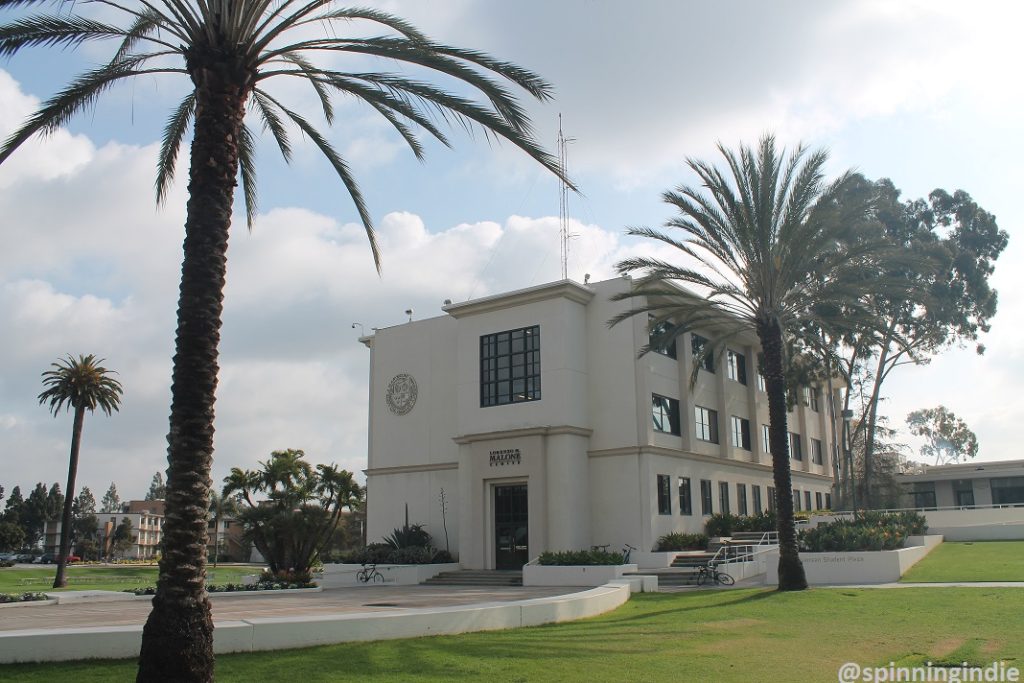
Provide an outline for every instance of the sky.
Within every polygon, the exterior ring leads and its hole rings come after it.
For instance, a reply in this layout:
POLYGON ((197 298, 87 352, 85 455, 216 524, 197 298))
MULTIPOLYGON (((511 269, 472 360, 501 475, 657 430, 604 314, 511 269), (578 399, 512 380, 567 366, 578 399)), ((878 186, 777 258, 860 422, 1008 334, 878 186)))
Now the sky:
MULTIPOLYGON (((582 194, 570 196, 570 278, 604 280, 624 256, 650 252, 652 245, 623 235, 626 226, 659 226, 672 215, 660 193, 695 180, 686 170, 686 158, 717 161, 715 145, 751 144, 768 131, 790 149, 798 143, 830 149, 829 173, 853 169, 871 178, 890 177, 908 200, 939 189, 968 191, 1011 237, 991 279, 1001 298, 982 357, 970 349, 950 349, 927 366, 900 368, 885 385, 883 411, 897 427, 911 410, 943 404, 966 420, 981 442, 979 460, 1018 459, 1014 425, 1024 424, 1024 347, 1012 321, 1024 318, 1021 182, 1024 44, 1018 39, 1024 8, 1007 2, 751 0, 720 2, 645 0, 628 5, 610 0, 519 0, 396 0, 363 3, 402 15, 439 42, 480 49, 533 70, 554 84, 553 102, 525 102, 539 140, 554 153, 560 116, 571 174, 582 194)), ((373 110, 342 101, 329 137, 348 159, 365 193, 380 239, 384 269, 377 276, 361 225, 338 179, 310 142, 295 135, 295 159, 285 166, 270 139, 258 144, 260 208, 251 232, 238 205, 229 248, 213 475, 216 484, 234 467, 253 468, 275 449, 302 448, 312 462, 333 462, 354 472, 365 469, 369 354, 357 337, 377 327, 435 315, 446 298, 457 302, 560 278, 557 180, 512 146, 454 129, 454 150, 428 143, 426 163, 420 163, 373 110)), ((153 186, 162 126, 188 86, 181 76, 150 77, 110 90, 97 106, 43 140, 32 140, 0 167, 0 483, 8 490, 65 481, 72 419, 38 405, 41 373, 66 354, 95 354, 116 371, 125 391, 121 412, 87 416, 78 481, 100 497, 114 481, 123 499, 141 498, 165 463, 170 374, 184 222, 186 163, 164 206, 156 207, 153 186)), ((108 58, 113 48, 98 42, 76 51, 32 50, 0 62, 0 136, 5 137, 74 75, 108 58)), ((315 119, 315 94, 287 83, 277 92, 315 119)))

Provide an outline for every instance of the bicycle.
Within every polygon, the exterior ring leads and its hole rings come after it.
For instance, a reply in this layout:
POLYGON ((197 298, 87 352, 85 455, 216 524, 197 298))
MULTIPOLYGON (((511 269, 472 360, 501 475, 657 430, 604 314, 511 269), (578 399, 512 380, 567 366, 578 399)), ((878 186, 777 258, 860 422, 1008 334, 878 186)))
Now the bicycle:
POLYGON ((728 586, 732 585, 736 582, 733 577, 724 572, 719 571, 717 565, 709 562, 707 565, 701 566, 698 570, 696 581, 697 585, 700 586, 707 582, 728 586))
POLYGON ((625 543, 622 551, 623 559, 623 564, 629 564, 631 557, 631 552, 636 550, 636 547, 629 545, 631 544, 625 543))
POLYGON ((358 571, 356 575, 357 580, 363 583, 370 583, 371 581, 375 583, 380 583, 384 582, 384 575, 376 568, 376 564, 364 564, 361 570, 358 571))

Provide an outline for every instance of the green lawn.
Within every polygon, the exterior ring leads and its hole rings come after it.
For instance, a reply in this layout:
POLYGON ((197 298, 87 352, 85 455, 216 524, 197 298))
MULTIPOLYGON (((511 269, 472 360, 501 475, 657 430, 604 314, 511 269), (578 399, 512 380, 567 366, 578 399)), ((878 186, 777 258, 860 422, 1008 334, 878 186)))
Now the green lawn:
MULTIPOLYGON (((117 566, 70 566, 67 571, 68 587, 60 590, 119 590, 156 585, 157 566, 121 565, 117 566)), ((28 569, 16 568, 0 568, 0 593, 50 592, 57 568, 53 565, 28 569)), ((259 568, 243 566, 208 567, 208 579, 212 584, 238 583, 243 575, 258 573, 259 568)))
MULTIPOLYGON (((1024 591, 1008 588, 911 588, 903 589, 816 589, 793 594, 764 589, 638 595, 613 613, 580 622, 496 632, 319 647, 310 649, 220 656, 217 663, 217 682, 330 681, 577 681, 717 681, 835 681, 838 667, 847 661, 869 666, 922 665, 925 661, 985 665, 997 660, 1024 667, 1024 591)), ((134 680, 133 660, 65 665, 4 665, 0 678, 10 681, 74 680, 78 683, 134 680)))
POLYGON ((988 541, 984 542, 946 542, 942 544, 908 571, 900 581, 906 582, 951 582, 964 581, 968 582, 997 581, 1024 581, 1024 541, 988 541))

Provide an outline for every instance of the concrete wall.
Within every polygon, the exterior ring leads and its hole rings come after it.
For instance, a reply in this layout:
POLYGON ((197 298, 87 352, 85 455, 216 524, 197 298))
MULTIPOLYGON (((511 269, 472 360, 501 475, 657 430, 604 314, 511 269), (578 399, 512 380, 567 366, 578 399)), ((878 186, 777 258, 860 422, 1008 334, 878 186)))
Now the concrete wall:
POLYGON ((523 567, 523 586, 598 586, 603 585, 614 579, 622 579, 624 573, 633 573, 637 571, 637 564, 619 565, 589 566, 549 566, 530 564, 523 567))
MULTIPOLYGON (((214 650, 216 654, 295 648, 344 642, 381 640, 515 628, 567 621, 598 615, 621 606, 628 600, 631 592, 629 582, 625 581, 571 594, 512 602, 438 608, 301 617, 257 618, 239 621, 215 621, 214 650)), ((135 658, 139 652, 142 628, 138 626, 0 631, 0 663, 63 661, 97 658, 135 658)))
POLYGON ((316 580, 319 586, 327 589, 345 587, 379 586, 383 584, 392 585, 419 585, 428 579, 446 571, 456 571, 460 569, 460 565, 455 563, 416 565, 375 565, 384 579, 380 582, 361 583, 356 576, 363 568, 361 564, 325 564, 323 572, 316 580))
POLYGON ((950 541, 1017 540, 1024 540, 1024 507, 1013 508, 967 509, 924 511, 930 534, 940 534, 950 541))
MULTIPOLYGON (((907 547, 891 551, 883 551, 800 553, 808 583, 814 585, 873 584, 896 582, 911 567, 923 558, 942 542, 942 536, 929 535, 908 538, 907 547)), ((765 555, 766 584, 778 583, 778 550, 773 550, 765 555)))

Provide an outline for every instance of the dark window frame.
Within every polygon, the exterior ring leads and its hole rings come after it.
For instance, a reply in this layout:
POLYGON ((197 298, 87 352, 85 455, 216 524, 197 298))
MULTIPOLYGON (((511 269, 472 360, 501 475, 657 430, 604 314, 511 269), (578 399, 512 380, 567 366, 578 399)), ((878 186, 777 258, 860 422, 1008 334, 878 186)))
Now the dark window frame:
POLYGON ((670 475, 662 474, 656 475, 656 486, 658 509, 659 515, 671 515, 671 479, 670 475))
POLYGON ((727 352, 727 378, 743 385, 747 385, 746 360, 746 355, 729 349, 727 352))
MULTIPOLYGON (((696 333, 691 333, 691 351, 695 362, 704 350, 710 343, 708 339, 696 333)), ((715 373, 714 355, 713 351, 709 351, 700 365, 701 368, 711 373, 715 373)))
POLYGON ((541 374, 540 325, 533 325, 480 336, 480 408, 537 401, 541 399, 541 374))
POLYGON ((713 510, 712 485, 711 480, 701 479, 700 481, 701 495, 701 508, 703 516, 709 516, 714 514, 713 510))
POLYGON ((729 483, 724 481, 719 481, 719 491, 720 509, 723 514, 731 514, 730 498, 729 491, 729 483))
POLYGON ((746 484, 742 483, 736 483, 737 497, 737 506, 738 514, 745 516, 749 514, 748 510, 747 489, 746 484))
POLYGON ((800 433, 789 432, 789 437, 790 455, 791 459, 802 462, 803 460, 802 440, 800 433))
POLYGON ((755 515, 763 512, 761 492, 761 486, 757 484, 753 484, 751 487, 752 507, 755 515))
POLYGON ((678 499, 680 511, 680 515, 692 516, 692 498, 691 481, 689 477, 678 477, 677 482, 678 499))
POLYGON ((694 416, 695 438, 701 441, 718 444, 720 440, 718 420, 718 411, 701 406, 695 406, 694 416), (706 415, 707 421, 701 421, 706 415))
POLYGON ((739 416, 733 415, 730 421, 730 429, 733 441, 733 446, 744 450, 751 451, 751 446, 750 423, 748 419, 739 416))
POLYGON ((648 333, 649 337, 648 342, 652 350, 657 353, 673 359, 677 359, 677 340, 673 339, 667 347, 663 348, 655 347, 652 342, 653 337, 657 334, 664 332, 672 324, 667 321, 663 321, 654 325, 655 316, 649 314, 648 319, 648 333))
POLYGON ((681 436, 681 424, 680 405, 678 399, 675 399, 657 394, 652 393, 652 426, 655 432, 669 434, 677 436, 681 436), (669 429, 665 431, 663 421, 659 423, 659 417, 663 420, 667 416, 669 423, 669 429))
POLYGON ((810 438, 811 452, 812 464, 823 465, 823 445, 821 439, 810 438))

